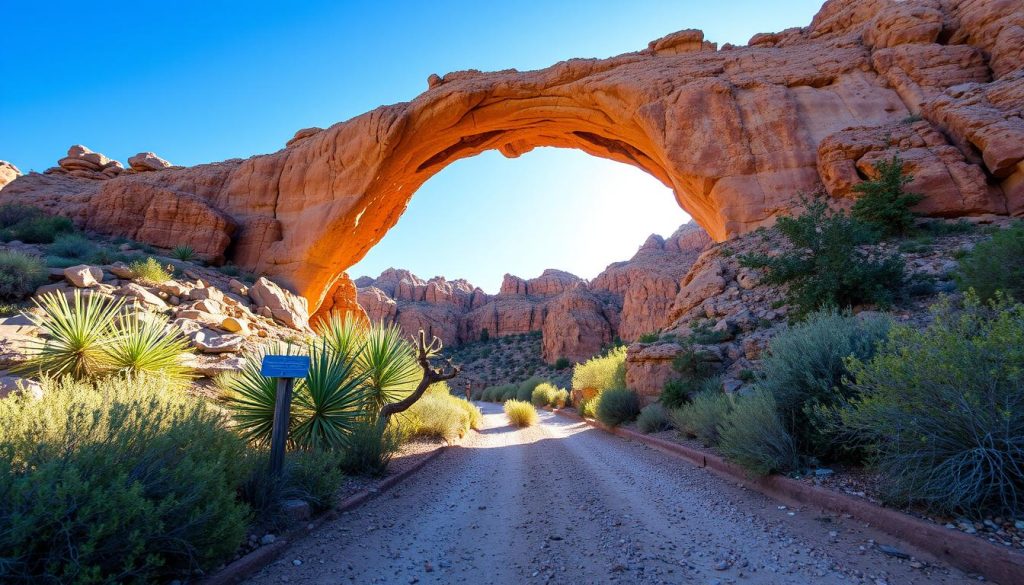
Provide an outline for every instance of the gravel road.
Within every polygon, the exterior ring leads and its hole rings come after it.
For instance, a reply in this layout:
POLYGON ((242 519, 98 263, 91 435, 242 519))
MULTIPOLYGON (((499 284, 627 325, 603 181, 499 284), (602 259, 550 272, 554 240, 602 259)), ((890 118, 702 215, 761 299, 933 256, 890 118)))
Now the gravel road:
POLYGON ((539 426, 521 430, 509 427, 499 405, 483 404, 486 428, 445 453, 398 487, 295 542, 283 556, 249 581, 254 584, 438 583, 499 584, 539 583, 832 584, 950 584, 974 581, 959 571, 933 564, 926 554, 853 521, 825 516, 810 509, 792 509, 643 445, 618 438, 574 421, 543 412, 539 426), (912 557, 904 560, 881 551, 880 544, 912 557))

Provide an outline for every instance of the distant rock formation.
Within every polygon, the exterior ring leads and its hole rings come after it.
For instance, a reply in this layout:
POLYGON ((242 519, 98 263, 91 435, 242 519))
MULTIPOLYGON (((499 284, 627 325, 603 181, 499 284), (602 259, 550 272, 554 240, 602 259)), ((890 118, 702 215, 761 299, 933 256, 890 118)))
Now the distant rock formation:
POLYGON ((390 268, 376 278, 362 277, 356 280, 359 303, 373 322, 398 323, 409 335, 421 329, 453 345, 478 340, 486 329, 488 336, 497 337, 542 331, 542 359, 551 363, 562 357, 572 360, 587 359, 617 337, 631 341, 666 324, 668 311, 690 266, 711 240, 701 228, 691 223, 683 226, 667 239, 652 235, 631 260, 612 264, 591 282, 564 271, 549 269, 536 278, 525 279, 506 273, 498 294, 490 295, 464 280, 447 281, 443 276, 424 281, 407 270, 390 268))

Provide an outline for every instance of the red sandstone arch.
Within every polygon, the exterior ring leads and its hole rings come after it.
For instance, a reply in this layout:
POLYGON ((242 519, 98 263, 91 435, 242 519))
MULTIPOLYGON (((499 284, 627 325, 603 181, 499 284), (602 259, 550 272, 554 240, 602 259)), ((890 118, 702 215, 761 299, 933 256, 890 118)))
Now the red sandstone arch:
POLYGON ((91 180, 60 174, 29 174, 0 190, 0 201, 26 201, 67 214, 83 225, 164 246, 188 243, 198 251, 275 277, 322 309, 354 305, 354 287, 343 273, 396 223, 416 189, 452 161, 495 148, 512 157, 539 146, 573 148, 642 168, 673 190, 680 205, 718 241, 766 224, 790 206, 795 193, 823 188, 836 199, 850 198, 854 184, 872 173, 874 161, 899 151, 917 178, 911 187, 927 196, 919 211, 935 215, 1024 214, 1024 75, 1024 6, 1001 0, 829 0, 808 27, 754 36, 747 47, 715 47, 698 31, 681 31, 653 42, 644 50, 608 59, 574 59, 538 71, 460 72, 429 79, 429 90, 409 102, 382 107, 324 130, 300 131, 284 150, 244 160, 91 180))

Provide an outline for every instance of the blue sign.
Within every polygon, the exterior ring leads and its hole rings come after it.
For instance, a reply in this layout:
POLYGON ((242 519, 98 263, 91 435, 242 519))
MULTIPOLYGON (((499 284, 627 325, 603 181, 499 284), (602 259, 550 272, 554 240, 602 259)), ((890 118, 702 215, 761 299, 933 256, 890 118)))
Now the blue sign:
POLYGON ((267 355, 263 357, 261 368, 261 375, 266 377, 277 378, 306 378, 310 365, 310 356, 280 355, 267 355))

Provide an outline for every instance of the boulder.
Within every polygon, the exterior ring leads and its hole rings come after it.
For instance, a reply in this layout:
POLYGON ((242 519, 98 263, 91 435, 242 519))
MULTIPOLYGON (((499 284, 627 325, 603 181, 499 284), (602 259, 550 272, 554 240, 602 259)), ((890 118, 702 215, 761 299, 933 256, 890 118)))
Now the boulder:
POLYGON ((128 163, 133 170, 144 172, 147 171, 157 171, 167 169, 174 165, 152 152, 141 152, 129 158, 128 163))
POLYGON ((299 330, 309 330, 309 313, 306 299, 287 291, 265 277, 260 277, 250 289, 249 294, 263 315, 264 310, 268 311, 273 318, 289 327, 299 330))
POLYGON ((20 170, 16 166, 9 162, 0 160, 0 189, 4 189, 4 186, 18 178, 21 174, 20 170))
POLYGON ((155 294, 137 283, 128 283, 123 285, 115 291, 115 294, 134 299, 139 302, 144 306, 161 310, 164 310, 168 308, 167 304, 155 294))
POLYGON ((224 353, 232 353, 237 352, 241 349, 245 339, 241 335, 227 334, 221 335, 208 330, 203 330, 192 335, 192 342, 195 347, 203 353, 211 354, 224 353))
POLYGON ((103 272, 100 268, 83 264, 70 267, 64 269, 64 277, 74 286, 80 288, 90 288, 99 284, 103 279, 103 272))
POLYGON ((230 316, 223 319, 220 324, 220 328, 226 331, 244 336, 248 336, 250 334, 249 321, 230 316))

